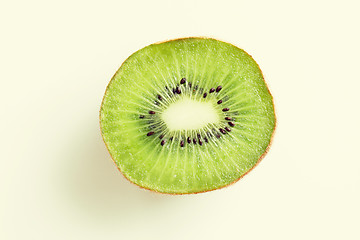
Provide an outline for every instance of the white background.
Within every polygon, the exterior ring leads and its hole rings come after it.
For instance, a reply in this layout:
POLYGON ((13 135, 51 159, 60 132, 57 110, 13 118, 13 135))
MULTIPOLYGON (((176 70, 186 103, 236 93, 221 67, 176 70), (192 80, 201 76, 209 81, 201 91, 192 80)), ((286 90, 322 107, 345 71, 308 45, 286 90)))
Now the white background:
POLYGON ((360 4, 359 0, 249 1, 198 1, 194 0, 170 1, 34 1, 0 1, 0 8, 0 132, 0 239, 126 239, 322 239, 360 239, 360 162, 359 151, 360 121, 359 106, 360 4), (162 195, 143 190, 125 180, 114 165, 102 141, 99 129, 98 112, 105 89, 113 74, 128 56, 139 49, 155 42, 187 36, 204 36, 217 38, 239 46, 251 54, 261 67, 274 98, 279 125, 269 153, 256 169, 236 184, 224 189, 202 194, 183 196, 162 195))

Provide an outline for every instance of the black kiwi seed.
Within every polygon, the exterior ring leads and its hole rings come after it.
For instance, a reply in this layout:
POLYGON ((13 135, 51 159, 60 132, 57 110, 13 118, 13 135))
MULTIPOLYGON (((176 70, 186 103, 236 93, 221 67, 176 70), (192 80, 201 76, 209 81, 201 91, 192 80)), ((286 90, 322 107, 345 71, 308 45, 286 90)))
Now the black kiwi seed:
POLYGON ((227 123, 232 127, 236 126, 235 125, 234 123, 230 122, 227 123))
POLYGON ((188 85, 189 85, 189 89, 190 88, 192 87, 192 83, 190 81, 188 85))
POLYGON ((182 147, 184 147, 184 142, 185 141, 181 140, 180 145, 182 147))
POLYGON ((174 87, 172 90, 173 94, 176 94, 176 89, 174 87))
POLYGON ((176 93, 179 94, 181 94, 181 90, 180 87, 177 87, 176 89, 176 93))
POLYGON ((164 136, 165 135, 160 135, 159 137, 161 140, 164 136))
POLYGON ((229 132, 231 132, 231 129, 227 127, 225 127, 225 130, 229 132))
POLYGON ((140 115, 139 118, 143 119, 144 117, 144 115, 140 115))
POLYGON ((154 134, 154 132, 149 132, 148 131, 147 136, 150 136, 154 134))
POLYGON ((201 137, 201 136, 198 132, 197 136, 199 140, 201 137))
POLYGON ((221 110, 224 112, 229 111, 229 108, 225 108, 221 110))
POLYGON ((219 92, 222 88, 222 86, 219 86, 216 88, 216 92, 219 92))
POLYGON ((165 140, 162 140, 161 143, 162 147, 165 143, 165 140))
POLYGON ((218 134, 216 134, 216 137, 218 138, 222 137, 218 134))
POLYGON ((204 139, 207 144, 208 142, 208 140, 205 136, 204 139))
POLYGON ((173 135, 172 138, 171 136, 169 140, 172 141, 173 139, 173 135))
POLYGON ((187 140, 187 141, 190 145, 191 142, 191 139, 192 138, 188 137, 187 140))
POLYGON ((225 120, 230 121, 233 119, 230 117, 225 117, 225 120))
POLYGON ((193 138, 193 143, 196 144, 196 138, 193 138))
POLYGON ((216 102, 218 103, 216 104, 221 104, 222 102, 222 100, 220 100, 216 102))
POLYGON ((162 96, 160 95, 158 95, 157 98, 161 101, 162 100, 162 96))
POLYGON ((215 90, 215 88, 211 88, 209 91, 209 93, 213 93, 215 90))
POLYGON ((203 144, 200 138, 198 141, 200 146, 203 144))
POLYGON ((155 114, 155 112, 153 111, 149 111, 149 114, 155 114))
POLYGON ((198 86, 197 84, 194 88, 194 90, 198 90, 198 86))
POLYGON ((203 98, 206 98, 207 94, 208 93, 204 93, 203 96, 203 98))
POLYGON ((186 82, 186 78, 182 78, 180 82, 180 84, 184 84, 186 82))
POLYGON ((224 129, 220 128, 219 130, 222 134, 226 134, 226 131, 224 129))

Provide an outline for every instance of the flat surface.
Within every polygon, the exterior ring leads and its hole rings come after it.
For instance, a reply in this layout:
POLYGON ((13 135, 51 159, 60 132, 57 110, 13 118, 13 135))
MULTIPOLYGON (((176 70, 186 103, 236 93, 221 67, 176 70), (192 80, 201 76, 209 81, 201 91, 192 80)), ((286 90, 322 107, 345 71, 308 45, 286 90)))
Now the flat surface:
POLYGON ((1 113, 0 134, 0 239, 8 240, 19 239, 272 239, 360 239, 359 225, 360 219, 360 158, 358 153, 360 132, 359 95, 360 81, 358 72, 360 49, 358 1, 181 1, 102 1, 97 3, 86 1, 4 1, 0 2, 0 82, 1 113), (230 42, 250 53, 259 64, 275 100, 278 126, 271 150, 257 168, 239 182, 227 188, 209 193, 186 196, 159 195, 138 188, 124 179, 113 163, 100 136, 98 113, 106 85, 120 65, 131 53, 153 42, 188 36, 207 36, 230 42))

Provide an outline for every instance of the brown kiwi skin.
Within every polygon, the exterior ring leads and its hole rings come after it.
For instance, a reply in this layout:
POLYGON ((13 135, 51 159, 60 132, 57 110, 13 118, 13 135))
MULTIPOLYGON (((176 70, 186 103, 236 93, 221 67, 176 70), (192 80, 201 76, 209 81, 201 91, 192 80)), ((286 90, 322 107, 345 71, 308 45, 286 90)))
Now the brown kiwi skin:
MULTIPOLYGON (((118 72, 122 68, 123 64, 134 54, 131 54, 121 65, 120 67, 113 76, 107 86, 105 92, 101 105, 99 112, 99 122, 101 133, 102 138, 109 153, 111 158, 121 174, 131 183, 140 188, 148 190, 152 192, 167 195, 186 195, 204 193, 228 187, 239 181, 241 179, 256 167, 262 160, 266 155, 271 147, 277 126, 277 122, 276 111, 274 103, 274 99, 265 80, 261 69, 255 60, 254 60, 256 64, 260 70, 263 80, 272 99, 272 103, 274 110, 274 120, 275 120, 271 138, 269 143, 267 147, 254 166, 251 168, 237 179, 230 183, 221 187, 202 191, 186 193, 173 193, 163 192, 148 188, 137 184, 133 182, 128 178, 124 174, 116 163, 109 150, 109 148, 105 140, 102 132, 101 123, 101 112, 106 94, 110 84, 112 80, 118 72)), ((188 37, 172 39, 161 41, 149 45, 147 46, 158 44, 174 41, 193 39, 211 39, 224 42, 229 44, 235 47, 240 49, 240 48, 230 43, 217 39, 210 37, 206 37, 200 36, 198 37, 188 37)), ((252 56, 242 49, 249 57, 253 59, 252 56)), ((138 50, 139 51, 142 49, 138 50)))

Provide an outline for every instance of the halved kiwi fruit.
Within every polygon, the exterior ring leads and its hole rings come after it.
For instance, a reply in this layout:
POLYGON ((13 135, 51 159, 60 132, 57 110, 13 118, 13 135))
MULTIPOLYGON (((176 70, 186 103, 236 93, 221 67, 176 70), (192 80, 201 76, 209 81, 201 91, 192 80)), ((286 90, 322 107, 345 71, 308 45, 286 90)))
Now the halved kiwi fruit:
POLYGON ((262 72, 255 61, 244 51, 228 43, 208 38, 185 38, 150 45, 132 54, 122 65, 113 77, 106 90, 100 112, 100 123, 103 138, 112 157, 118 168, 128 180, 144 188, 163 193, 178 194, 196 193, 218 189, 235 182, 256 166, 268 149, 275 127, 276 122, 272 97, 263 78, 262 72))

